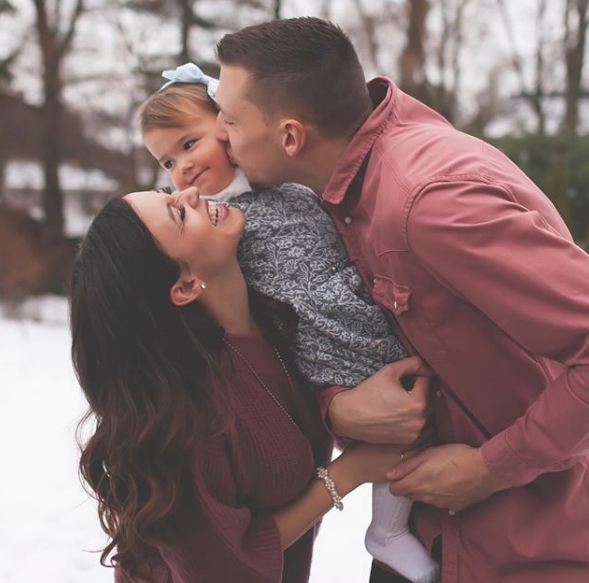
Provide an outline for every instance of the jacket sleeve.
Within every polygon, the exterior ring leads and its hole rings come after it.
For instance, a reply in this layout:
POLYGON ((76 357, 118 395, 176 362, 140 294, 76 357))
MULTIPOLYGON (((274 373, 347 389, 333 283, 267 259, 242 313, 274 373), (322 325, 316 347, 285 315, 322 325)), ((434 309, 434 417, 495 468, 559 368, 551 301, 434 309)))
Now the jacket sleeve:
POLYGON ((452 182, 431 184, 416 194, 407 221, 407 236, 410 249, 440 283, 477 308, 534 357, 540 356, 563 363, 566 367, 563 374, 549 383, 523 416, 483 445, 482 452, 486 463, 506 487, 527 484, 540 474, 570 467, 577 457, 589 454, 589 257, 560 229, 552 225, 538 212, 528 210, 514 200, 507 190, 488 182, 452 182))

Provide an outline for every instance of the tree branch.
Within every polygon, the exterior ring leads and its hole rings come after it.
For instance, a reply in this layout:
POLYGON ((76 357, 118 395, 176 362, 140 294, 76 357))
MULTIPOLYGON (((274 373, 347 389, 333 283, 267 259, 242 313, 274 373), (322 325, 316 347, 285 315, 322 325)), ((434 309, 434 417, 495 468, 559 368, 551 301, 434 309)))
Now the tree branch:
POLYGON ((75 7, 72 14, 68 28, 58 47, 58 58, 62 58, 67 51, 70 45, 74 35, 77 22, 78 22, 79 18, 84 10, 84 0, 77 0, 75 7))

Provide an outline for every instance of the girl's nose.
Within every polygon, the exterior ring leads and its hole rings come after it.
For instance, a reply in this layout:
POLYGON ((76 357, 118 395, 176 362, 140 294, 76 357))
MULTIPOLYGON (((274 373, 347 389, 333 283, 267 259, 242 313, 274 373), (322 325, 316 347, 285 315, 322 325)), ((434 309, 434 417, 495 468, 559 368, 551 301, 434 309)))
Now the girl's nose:
POLYGON ((185 159, 184 161, 183 159, 181 166, 182 174, 184 174, 193 168, 193 164, 191 160, 189 159, 185 159))

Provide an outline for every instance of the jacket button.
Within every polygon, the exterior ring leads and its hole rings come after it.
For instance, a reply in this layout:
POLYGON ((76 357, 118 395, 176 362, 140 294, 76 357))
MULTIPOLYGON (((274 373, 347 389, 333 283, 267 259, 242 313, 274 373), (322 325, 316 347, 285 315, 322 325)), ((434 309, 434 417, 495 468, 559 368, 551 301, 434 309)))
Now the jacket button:
POLYGON ((348 225, 352 223, 352 218, 350 216, 346 216, 344 219, 345 224, 349 224, 348 225))

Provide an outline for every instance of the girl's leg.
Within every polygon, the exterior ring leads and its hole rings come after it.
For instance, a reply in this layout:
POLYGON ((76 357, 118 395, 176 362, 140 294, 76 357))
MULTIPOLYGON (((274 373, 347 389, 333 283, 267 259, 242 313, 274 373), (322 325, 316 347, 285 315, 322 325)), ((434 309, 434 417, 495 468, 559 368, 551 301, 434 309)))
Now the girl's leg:
POLYGON ((365 540, 366 548, 375 559, 388 566, 414 583, 435 583, 439 578, 439 568, 437 563, 430 557, 425 548, 409 530, 408 523, 412 502, 406 498, 394 496, 390 494, 388 482, 373 484, 372 511, 372 521, 367 531, 365 540))

